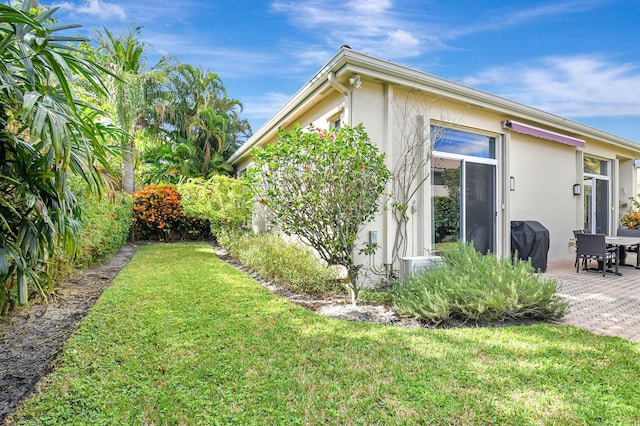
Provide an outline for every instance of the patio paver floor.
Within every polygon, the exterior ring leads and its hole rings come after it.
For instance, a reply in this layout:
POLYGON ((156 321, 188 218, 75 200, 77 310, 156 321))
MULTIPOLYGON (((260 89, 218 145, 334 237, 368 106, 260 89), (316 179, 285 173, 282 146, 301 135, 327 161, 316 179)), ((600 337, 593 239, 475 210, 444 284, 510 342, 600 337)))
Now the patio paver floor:
MULTIPOLYGON (((565 317, 556 323, 571 325, 588 330, 598 335, 617 336, 634 341, 640 342, 640 271, 632 267, 620 267, 621 277, 608 272, 604 278, 601 273, 593 271, 581 271, 577 274, 572 260, 549 261, 547 270, 542 277, 558 279, 559 285, 558 293, 569 302, 569 311, 565 317)), ((636 255, 630 253, 627 257, 627 262, 635 264, 636 255)))

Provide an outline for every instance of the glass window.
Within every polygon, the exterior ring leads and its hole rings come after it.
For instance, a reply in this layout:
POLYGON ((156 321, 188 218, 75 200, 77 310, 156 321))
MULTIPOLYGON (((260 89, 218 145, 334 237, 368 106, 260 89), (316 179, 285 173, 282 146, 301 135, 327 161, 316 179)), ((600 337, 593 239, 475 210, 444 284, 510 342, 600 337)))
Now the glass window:
POLYGON ((607 176, 608 174, 608 161, 586 156, 584 158, 584 172, 586 173, 598 175, 607 176))
POLYGON ((432 140, 435 140, 434 145, 434 150, 437 151, 475 157, 495 159, 495 138, 478 134, 452 129, 436 126, 431 126, 432 140))

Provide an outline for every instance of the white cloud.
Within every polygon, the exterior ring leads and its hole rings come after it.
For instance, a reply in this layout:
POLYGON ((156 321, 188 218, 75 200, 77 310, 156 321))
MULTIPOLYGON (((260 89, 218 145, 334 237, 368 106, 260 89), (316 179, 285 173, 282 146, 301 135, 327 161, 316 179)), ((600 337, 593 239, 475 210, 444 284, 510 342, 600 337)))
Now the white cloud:
POLYGON ((443 26, 440 36, 445 40, 453 40, 462 37, 484 32, 502 30, 508 26, 516 26, 521 24, 538 20, 543 21, 548 21, 557 17, 565 17, 580 13, 587 12, 606 3, 607 0, 570 0, 566 1, 559 1, 527 8, 520 8, 512 7, 496 9, 488 9, 486 14, 480 17, 476 21, 463 24, 443 26))
POLYGON ((342 2, 337 8, 335 3, 327 0, 304 0, 296 2, 274 1, 271 6, 274 12, 286 15, 294 25, 317 34, 324 39, 324 44, 332 47, 334 52, 343 44, 348 44, 357 50, 391 58, 415 57, 433 46, 424 42, 426 38, 415 21, 415 16, 404 16, 396 11, 391 0, 353 0, 342 2))
MULTIPOLYGON (((251 120, 266 120, 274 114, 290 99, 291 95, 280 93, 268 93, 258 96, 248 97, 243 100, 243 116, 251 120)), ((255 124, 261 125, 264 123, 260 122, 255 124)), ((257 127, 253 129, 257 131, 257 127)))
POLYGON ((97 17, 104 21, 117 20, 124 21, 128 18, 124 8, 119 5, 99 0, 90 0, 86 3, 80 4, 80 5, 69 2, 54 3, 52 7, 60 7, 61 10, 70 12, 73 15, 88 15, 97 17))
POLYGON ((578 56, 560 57, 554 56, 535 61, 488 69, 461 80, 465 84, 485 89, 502 96, 564 116, 573 117, 602 117, 627 116, 640 117, 640 63, 615 63, 598 56, 578 56))
POLYGON ((459 38, 483 32, 503 30, 506 26, 514 26, 538 20, 548 20, 558 16, 562 17, 590 10, 602 4, 604 0, 565 0, 533 7, 512 7, 487 9, 485 14, 474 18, 469 22, 459 22, 455 21, 461 14, 452 16, 436 13, 436 6, 428 2, 404 1, 401 6, 392 0, 348 0, 338 4, 329 0, 304 0, 296 1, 274 0, 271 5, 271 10, 275 13, 285 15, 292 24, 323 40, 324 44, 331 47, 336 51, 343 44, 348 44, 359 51, 390 59, 396 59, 417 57, 428 52, 451 49, 451 43, 459 38))

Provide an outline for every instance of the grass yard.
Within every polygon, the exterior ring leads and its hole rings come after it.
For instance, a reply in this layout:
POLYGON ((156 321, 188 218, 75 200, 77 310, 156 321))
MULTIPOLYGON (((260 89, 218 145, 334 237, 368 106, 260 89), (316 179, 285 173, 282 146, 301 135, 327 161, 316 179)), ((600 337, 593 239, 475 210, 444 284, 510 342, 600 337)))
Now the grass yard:
POLYGON ((38 393, 31 398, 13 418, 19 424, 97 425, 102 424, 513 424, 640 424, 640 345, 618 338, 599 337, 572 327, 547 325, 478 329, 426 330, 350 322, 322 317, 271 294, 250 277, 217 259, 208 244, 145 245, 123 270, 67 344, 55 370, 38 393))

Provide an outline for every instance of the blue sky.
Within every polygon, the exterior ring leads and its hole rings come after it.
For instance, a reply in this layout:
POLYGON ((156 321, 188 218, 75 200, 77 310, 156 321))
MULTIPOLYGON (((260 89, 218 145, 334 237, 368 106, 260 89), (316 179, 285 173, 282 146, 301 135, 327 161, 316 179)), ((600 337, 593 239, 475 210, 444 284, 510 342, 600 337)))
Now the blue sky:
POLYGON ((164 54, 171 54, 192 65, 200 65, 220 75, 230 95, 244 103, 243 117, 249 119, 255 131, 346 43, 355 50, 411 67, 555 113, 640 143, 640 1, 636 0, 447 0, 299 0, 158 0, 146 1, 112 0, 41 0, 41 4, 61 7, 56 16, 64 23, 80 23, 88 30, 105 26, 116 32, 134 23, 142 26, 142 38, 151 45, 148 66, 164 54))

